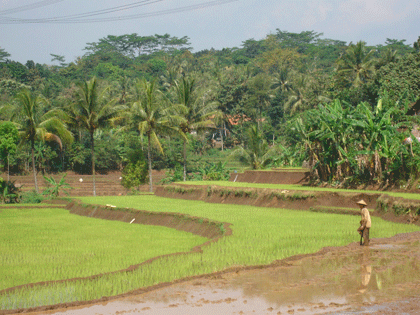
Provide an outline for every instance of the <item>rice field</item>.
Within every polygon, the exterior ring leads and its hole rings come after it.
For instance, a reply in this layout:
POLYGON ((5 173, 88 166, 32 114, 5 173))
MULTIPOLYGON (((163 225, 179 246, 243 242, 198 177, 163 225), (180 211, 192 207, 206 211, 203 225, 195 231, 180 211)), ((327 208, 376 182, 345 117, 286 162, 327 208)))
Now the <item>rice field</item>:
POLYGON ((171 253, 189 251, 195 246, 204 243, 207 239, 193 234, 159 226, 149 226, 89 218, 73 215, 64 209, 39 208, 35 209, 22 209, 9 207, 0 211, 0 290, 22 284, 89 276, 124 269, 154 257, 171 253))
MULTIPOLYGON (((80 198, 84 203, 103 204, 112 204, 121 207, 126 207, 159 212, 171 212, 184 213, 213 220, 232 223, 233 235, 226 237, 204 248, 203 252, 180 256, 159 259, 130 273, 112 274, 93 280, 83 280, 71 283, 63 283, 12 292, 6 295, 0 295, 0 308, 9 309, 84 300, 91 300, 127 292, 137 289, 190 276, 209 273, 236 266, 247 266, 268 264, 276 260, 299 254, 316 252, 325 246, 342 246, 360 240, 356 231, 360 218, 356 216, 290 210, 225 204, 211 204, 203 202, 164 198, 150 195, 141 196, 80 198)), ((418 226, 395 224, 372 216, 371 238, 389 237, 399 233, 405 233, 419 230, 418 226)))

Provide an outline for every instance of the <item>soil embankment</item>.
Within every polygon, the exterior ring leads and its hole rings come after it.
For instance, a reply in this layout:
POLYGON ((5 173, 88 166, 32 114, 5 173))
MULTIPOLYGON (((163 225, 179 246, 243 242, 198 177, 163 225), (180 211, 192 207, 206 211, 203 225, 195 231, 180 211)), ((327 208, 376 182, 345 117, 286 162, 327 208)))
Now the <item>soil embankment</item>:
POLYGON ((245 188, 214 186, 209 186, 179 185, 176 184, 156 187, 155 195, 164 197, 194 200, 199 200, 212 203, 223 203, 247 205, 261 207, 272 207, 307 210, 316 207, 329 207, 354 208, 356 201, 363 199, 370 205, 376 206, 376 201, 380 194, 353 193, 319 192, 307 191, 280 190, 276 189, 245 188))
POLYGON ((73 214, 109 220, 115 220, 129 223, 132 222, 136 224, 153 225, 163 226, 191 233, 214 240, 231 234, 230 223, 227 223, 211 221, 205 218, 194 217, 182 214, 161 212, 154 212, 130 209, 128 208, 116 208, 111 205, 106 206, 92 205, 82 205, 80 202, 72 201, 65 207, 73 214))
MULTIPOLYGON (((72 188, 66 189, 67 193, 66 195, 63 190, 60 194, 61 197, 71 196, 69 197, 88 196, 93 196, 93 175, 77 174, 73 172, 68 172, 61 174, 48 174, 47 177, 52 177, 55 181, 59 182, 64 174, 67 174, 64 181, 72 188)), ((119 196, 126 195, 131 191, 122 186, 122 176, 121 172, 111 172, 104 174, 95 174, 95 192, 96 196, 119 196)), ((8 178, 23 192, 31 191, 35 189, 33 175, 13 175, 8 178)), ((39 173, 37 181, 40 193, 48 187, 48 182, 39 173)), ((160 171, 154 170, 152 173, 153 177, 154 187, 161 179, 165 177, 165 171, 160 171)), ((140 191, 145 192, 149 191, 149 184, 137 186, 140 191)), ((0 174, 3 179, 7 178, 7 174, 0 174)))
POLYGON ((259 171, 254 170, 252 171, 246 171, 242 173, 231 173, 230 177, 230 181, 239 182, 257 183, 278 184, 307 184, 309 181, 310 171, 303 169, 300 170, 296 169, 291 169, 289 170, 281 170, 259 171))
POLYGON ((419 225, 418 215, 420 214, 420 200, 409 200, 402 198, 392 197, 378 193, 374 194, 365 193, 339 192, 294 191, 269 189, 211 186, 175 185, 160 186, 156 188, 155 195, 163 197, 205 201, 211 203, 223 203, 254 206, 261 207, 271 207, 322 212, 326 212, 355 215, 360 215, 360 211, 355 206, 356 202, 361 199, 365 200, 368 204, 370 209, 375 211, 371 212, 371 215, 377 216, 389 221, 400 223, 413 223, 419 225))

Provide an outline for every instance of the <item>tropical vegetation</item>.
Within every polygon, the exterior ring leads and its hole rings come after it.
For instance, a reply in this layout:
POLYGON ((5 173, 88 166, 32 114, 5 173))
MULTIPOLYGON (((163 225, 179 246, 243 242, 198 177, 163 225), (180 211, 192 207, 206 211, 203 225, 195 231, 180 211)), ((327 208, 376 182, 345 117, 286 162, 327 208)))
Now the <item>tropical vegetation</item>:
MULTIPOLYGON (((205 156, 225 156, 224 151, 231 150, 243 167, 255 168, 310 165, 313 182, 327 182, 340 185, 351 185, 359 183, 384 183, 392 185, 400 181, 416 181, 420 174, 417 165, 419 147, 416 115, 420 99, 419 76, 420 55, 417 42, 411 45, 402 40, 387 38, 384 44, 372 46, 362 41, 352 43, 326 38, 314 31, 294 33, 278 29, 261 40, 247 39, 238 47, 194 52, 187 36, 180 38, 169 35, 142 36, 138 34, 108 36, 87 44, 85 55, 69 62, 62 56, 51 54, 51 65, 38 64, 30 60, 23 64, 12 60, 5 47, 0 50, 0 121, 13 121, 20 134, 20 142, 16 149, 10 148, 1 157, 3 169, 18 174, 33 172, 35 188, 37 172, 49 173, 70 171, 95 175, 97 171, 122 170, 127 167, 138 174, 125 183, 132 188, 148 180, 152 191, 151 169, 182 170, 181 180, 193 179, 207 161, 197 162, 205 156), (146 159, 149 178, 142 176, 144 163, 129 157, 133 149, 146 159), (133 137, 138 138, 135 149, 133 137), (412 141, 406 146, 404 138, 412 141)), ((95 180, 92 191, 95 196, 95 180)))

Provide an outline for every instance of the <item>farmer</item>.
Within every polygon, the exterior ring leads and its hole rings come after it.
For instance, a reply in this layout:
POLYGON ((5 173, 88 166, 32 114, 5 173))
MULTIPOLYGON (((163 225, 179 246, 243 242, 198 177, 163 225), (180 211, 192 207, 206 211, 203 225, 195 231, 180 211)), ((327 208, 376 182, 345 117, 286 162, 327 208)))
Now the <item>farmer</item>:
POLYGON ((366 202, 363 200, 361 200, 357 202, 357 203, 361 211, 361 217, 360 226, 357 230, 361 237, 360 241, 360 245, 368 246, 369 244, 369 232, 371 225, 371 220, 369 212, 366 206, 367 206, 366 202), (364 242, 361 242, 363 238, 364 242))

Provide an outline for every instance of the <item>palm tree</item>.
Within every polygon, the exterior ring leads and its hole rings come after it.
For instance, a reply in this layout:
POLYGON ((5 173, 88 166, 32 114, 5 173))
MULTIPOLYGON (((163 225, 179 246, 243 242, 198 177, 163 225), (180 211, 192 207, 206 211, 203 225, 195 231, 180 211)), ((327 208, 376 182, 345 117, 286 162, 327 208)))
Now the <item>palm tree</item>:
POLYGON ((283 92, 287 92, 291 90, 290 73, 289 69, 285 67, 281 67, 278 72, 277 72, 273 75, 272 84, 272 88, 276 90, 279 89, 283 92))
POLYGON ((168 67, 168 68, 160 78, 162 82, 163 87, 167 90, 168 90, 172 87, 174 83, 181 75, 182 69, 181 65, 175 65, 177 66, 172 66, 168 67))
POLYGON ((114 117, 115 118, 125 107, 122 105, 114 105, 116 101, 109 98, 109 88, 106 88, 101 91, 99 91, 97 79, 94 78, 88 81, 77 83, 78 88, 75 93, 75 103, 70 104, 69 113, 69 121, 76 122, 82 128, 88 131, 90 136, 91 146, 92 172, 93 182, 93 196, 96 196, 95 165, 94 135, 95 131, 103 128, 109 125, 114 117))
POLYGON ((144 79, 135 83, 134 90, 134 98, 129 108, 126 113, 130 123, 138 129, 141 137, 147 135, 147 146, 149 177, 149 191, 153 192, 152 169, 152 163, 151 150, 152 146, 156 148, 163 154, 163 149, 158 137, 160 135, 172 133, 174 132, 179 133, 179 125, 183 119, 176 113, 177 106, 172 106, 164 99, 157 87, 156 79, 150 82, 144 79))
POLYGON ((354 87, 358 87, 365 83, 369 79, 371 78, 375 70, 375 60, 373 57, 374 51, 373 49, 367 52, 365 43, 362 41, 358 41, 356 45, 352 44, 351 43, 346 52, 338 61, 338 73, 346 75, 351 80, 354 87))
POLYGON ((308 104, 307 92, 309 88, 309 79, 305 75, 301 74, 295 77, 292 83, 292 87, 288 89, 287 96, 287 100, 284 105, 284 110, 289 112, 294 113, 299 110, 305 110, 308 104))
POLYGON ((274 97, 272 94, 271 85, 272 87, 272 78, 266 74, 261 73, 248 80, 247 85, 248 90, 249 94, 248 106, 250 106, 248 112, 255 115, 253 118, 259 122, 262 121, 263 116, 263 112, 269 107, 270 103, 270 99, 274 97))
MULTIPOLYGON (((177 104, 182 106, 182 115, 184 119, 180 125, 180 131, 185 135, 191 134, 192 131, 198 131, 209 128, 216 128, 214 121, 214 119, 221 117, 221 113, 217 108, 219 103, 215 102, 207 102, 205 94, 199 97, 197 94, 197 87, 195 79, 182 77, 182 79, 174 83, 175 96, 177 104)), ((187 138, 183 137, 183 180, 186 181, 187 147, 187 138)))
POLYGON ((235 149, 230 156, 232 158, 238 158, 242 160, 248 164, 254 169, 260 169, 264 167, 277 155, 278 151, 276 147, 270 148, 263 134, 259 129, 257 125, 254 125, 247 129, 246 134, 246 147, 240 146, 235 149))
POLYGON ((397 50, 394 50, 390 48, 388 48, 382 53, 376 65, 377 70, 378 69, 390 63, 397 62, 399 59, 399 55, 397 50))
POLYGON ((37 182, 34 149, 36 140, 49 141, 56 141, 62 149, 62 140, 68 143, 73 142, 73 136, 64 123, 51 111, 44 113, 44 108, 48 100, 41 96, 37 95, 26 89, 25 89, 18 93, 15 99, 17 105, 11 120, 16 120, 23 141, 29 141, 31 149, 31 154, 34 178, 35 190, 37 193, 39 192, 37 182))

